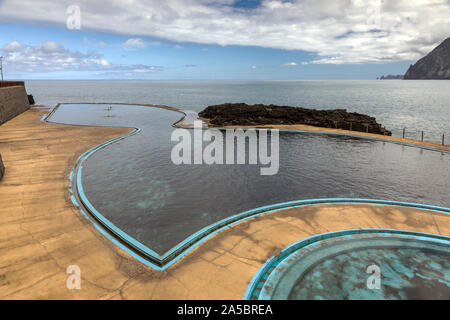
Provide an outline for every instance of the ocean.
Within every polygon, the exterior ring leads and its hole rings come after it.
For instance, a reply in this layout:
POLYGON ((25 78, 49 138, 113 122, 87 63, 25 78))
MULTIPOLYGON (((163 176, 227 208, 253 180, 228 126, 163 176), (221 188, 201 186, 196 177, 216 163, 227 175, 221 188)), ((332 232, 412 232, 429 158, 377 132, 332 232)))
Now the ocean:
POLYGON ((421 139, 421 131, 424 131, 426 141, 441 143, 443 133, 450 142, 450 81, 359 80, 289 81, 41 81, 31 80, 26 82, 27 91, 33 95, 38 104, 47 104, 89 102, 112 102, 158 104, 199 111, 210 105, 232 102, 258 103, 295 106, 320 109, 346 109, 350 112, 358 112, 373 116, 396 136, 401 136, 404 127, 406 130, 406 138, 421 139))

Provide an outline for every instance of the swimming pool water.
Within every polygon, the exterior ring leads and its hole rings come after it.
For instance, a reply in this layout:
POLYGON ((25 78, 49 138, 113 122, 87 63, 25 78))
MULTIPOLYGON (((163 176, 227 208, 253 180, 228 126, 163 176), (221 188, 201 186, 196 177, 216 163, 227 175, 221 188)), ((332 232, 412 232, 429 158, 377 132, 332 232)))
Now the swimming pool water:
POLYGON ((450 207, 448 182, 450 177, 450 154, 358 138, 311 134, 280 133, 280 170, 276 176, 260 176, 260 167, 252 165, 174 165, 171 161, 171 149, 176 144, 169 140, 174 129, 171 125, 183 116, 179 113, 163 109, 138 106, 114 105, 110 111, 107 105, 76 105, 64 104, 52 116, 50 121, 71 124, 137 127, 143 129, 140 133, 112 144, 89 157, 83 164, 82 181, 85 195, 96 209, 116 226, 141 243, 162 255, 197 231, 220 220, 256 207, 294 200, 324 198, 365 198, 412 202, 450 207))
POLYGON ((252 299, 300 300, 335 299, 339 300, 368 299, 384 300, 403 299, 447 299, 450 295, 450 238, 446 237, 435 238, 431 235, 421 234, 416 235, 370 230, 363 234, 358 234, 356 230, 352 230, 352 234, 345 235, 345 232, 330 233, 329 238, 301 246, 302 241, 291 246, 293 252, 280 260, 264 279, 260 273, 257 278, 258 283, 252 290, 252 299), (294 246, 300 247, 295 251, 294 246))

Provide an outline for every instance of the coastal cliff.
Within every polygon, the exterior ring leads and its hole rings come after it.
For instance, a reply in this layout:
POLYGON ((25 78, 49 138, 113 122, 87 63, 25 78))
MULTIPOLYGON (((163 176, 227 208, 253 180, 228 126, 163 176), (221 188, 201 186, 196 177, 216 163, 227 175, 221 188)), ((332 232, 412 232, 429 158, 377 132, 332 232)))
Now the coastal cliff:
POLYGON ((403 78, 407 80, 430 79, 442 80, 445 79, 450 80, 450 38, 448 38, 427 55, 423 58, 418 61, 415 65, 411 65, 403 78))
POLYGON ((210 125, 219 127, 228 126, 247 126, 270 125, 285 125, 302 124, 320 127, 332 128, 387 135, 392 136, 391 132, 387 130, 377 123, 375 118, 367 115, 356 113, 349 113, 345 109, 325 110, 308 109, 297 107, 281 106, 256 104, 258 105, 248 105, 244 103, 226 104, 210 106, 198 114, 200 117, 208 120, 210 125))

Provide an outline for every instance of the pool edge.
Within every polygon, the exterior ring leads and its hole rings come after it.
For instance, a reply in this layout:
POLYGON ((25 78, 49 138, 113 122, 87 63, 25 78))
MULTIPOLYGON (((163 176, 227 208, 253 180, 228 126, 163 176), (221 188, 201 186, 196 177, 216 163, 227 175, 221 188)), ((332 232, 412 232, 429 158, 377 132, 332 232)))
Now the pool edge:
POLYGON ((438 234, 429 233, 406 230, 379 228, 363 228, 361 229, 349 229, 334 231, 313 235, 302 239, 293 243, 282 249, 281 253, 275 256, 270 257, 258 270, 252 278, 248 285, 243 297, 243 300, 254 300, 255 295, 255 291, 259 291, 257 296, 259 299, 260 292, 262 288, 258 290, 258 285, 260 285, 262 280, 266 281, 269 276, 276 268, 280 264, 290 256, 300 249, 304 248, 310 245, 316 244, 322 241, 334 238, 342 237, 361 234, 385 234, 409 236, 417 238, 424 237, 431 241, 445 240, 446 242, 450 242, 450 237, 438 234))
MULTIPOLYGON (((115 126, 115 128, 126 128, 133 129, 133 131, 102 143, 88 150, 79 157, 69 176, 69 189, 74 206, 105 236, 116 245, 143 263, 159 271, 165 270, 214 235, 239 223, 257 216, 297 207, 317 205, 340 204, 358 204, 383 205, 419 209, 450 214, 450 208, 414 203, 385 200, 349 198, 327 198, 300 200, 279 203, 256 208, 236 214, 205 227, 190 236, 161 256, 124 232, 113 224, 92 206, 83 191, 81 177, 83 163, 93 154, 109 145, 139 133, 141 129, 137 127, 125 127, 115 126), (79 186, 82 188, 80 193, 79 186)), ((160 108, 180 113, 185 115, 171 126, 175 127, 193 129, 193 128, 180 126, 186 115, 182 110, 171 107, 145 104, 109 103, 61 103, 56 105, 50 113, 40 121, 67 125, 49 120, 62 104, 92 104, 101 105, 106 104, 139 106, 160 108)), ((333 135, 350 136, 364 139, 395 143, 418 148, 424 147, 432 151, 450 153, 450 151, 423 146, 388 140, 349 134, 318 131, 290 130, 279 130, 283 132, 292 132, 333 135)), ((72 125, 76 126, 103 127, 112 127, 100 125, 72 125)))

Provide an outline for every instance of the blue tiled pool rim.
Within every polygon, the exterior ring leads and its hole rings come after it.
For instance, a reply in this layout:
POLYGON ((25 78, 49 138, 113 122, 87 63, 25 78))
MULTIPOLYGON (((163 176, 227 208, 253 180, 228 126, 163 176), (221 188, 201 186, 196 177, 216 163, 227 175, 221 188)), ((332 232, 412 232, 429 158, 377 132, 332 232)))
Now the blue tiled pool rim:
MULTIPOLYGON (((422 204, 373 199, 343 198, 325 198, 291 201, 264 206, 243 212, 221 220, 198 231, 162 255, 158 254, 118 228, 92 206, 83 190, 82 179, 83 162, 87 160, 91 155, 113 143, 139 133, 142 129, 135 127, 130 127, 133 131, 98 145, 87 151, 79 157, 69 177, 69 189, 71 193, 71 200, 84 216, 104 235, 110 240, 131 255, 143 263, 157 270, 162 270, 166 269, 192 250, 215 234, 245 220, 261 215, 287 209, 315 205, 338 204, 361 204, 382 205, 413 208, 450 214, 450 208, 422 204)), ((386 140, 381 138, 367 137, 356 135, 359 138, 380 141, 436 151, 450 154, 450 151, 424 146, 395 141, 386 140)), ((355 135, 342 133, 333 133, 321 131, 279 130, 283 132, 293 132, 332 135, 349 136, 354 137, 355 135)), ((43 121, 52 123, 50 118, 60 105, 59 103, 43 121)), ((178 127, 184 116, 172 126, 178 127)), ((131 104, 136 106, 159 107, 149 105, 131 104)), ((124 104, 122 103, 94 103, 98 104, 124 104)), ((177 110, 181 114, 186 115, 182 110, 177 110)))
POLYGON ((243 297, 244 300, 258 300, 265 282, 273 271, 285 260, 300 249, 313 245, 319 244, 319 243, 329 239, 347 237, 354 235, 396 235, 407 236, 419 240, 438 242, 446 245, 450 245, 450 237, 434 234, 404 230, 388 229, 379 229, 366 228, 362 229, 354 229, 342 230, 318 234, 300 240, 284 248, 279 255, 270 257, 257 272, 251 280, 243 297))

